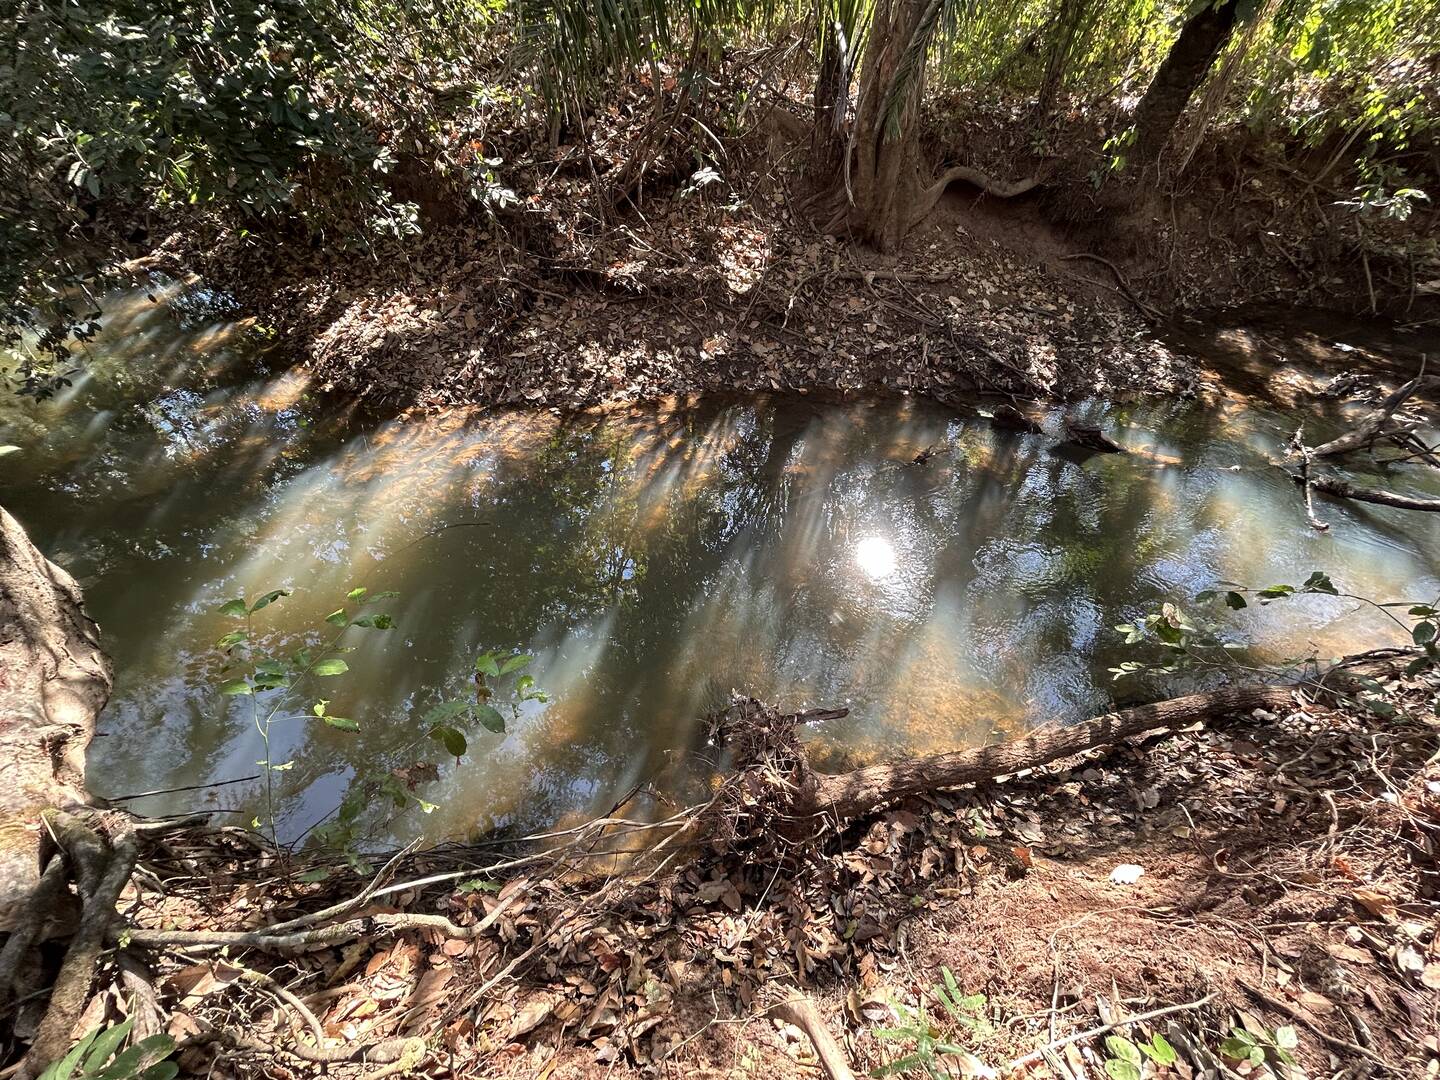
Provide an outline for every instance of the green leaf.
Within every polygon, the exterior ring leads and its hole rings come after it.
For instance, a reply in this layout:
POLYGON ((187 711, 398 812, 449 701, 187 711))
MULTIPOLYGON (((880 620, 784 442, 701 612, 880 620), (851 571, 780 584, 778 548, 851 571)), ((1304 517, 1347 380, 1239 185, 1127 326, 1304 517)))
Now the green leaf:
POLYGON ((118 1050, 133 1026, 133 1015, 122 1022, 105 1029, 95 1038, 82 1066, 82 1074, 94 1074, 118 1050))
POLYGON ((422 718, 421 723, 426 726, 432 726, 452 720, 459 716, 467 714, 470 708, 469 702, 461 699, 451 699, 440 703, 428 710, 422 718))
POLYGON ((438 725, 431 730, 431 737, 441 743, 449 754, 457 759, 463 757, 467 750, 467 741, 463 733, 456 728, 446 725, 438 725))
POLYGON ((327 677, 336 676, 346 673, 349 669, 348 665, 343 659, 331 658, 320 661, 311 669, 311 673, 320 677, 327 677))
POLYGON ((248 695, 254 693, 251 685, 244 679, 234 679, 222 683, 218 688, 220 693, 227 696, 248 695))
POLYGON ((111 1065, 101 1073, 95 1075, 94 1080, 133 1080, 141 1070, 147 1068, 159 1059, 173 1052, 175 1045, 174 1041, 169 1035, 157 1034, 133 1045, 116 1057, 111 1065))
POLYGON ((520 669, 526 666, 532 662, 533 656, 526 654, 518 654, 506 660, 499 670, 499 675, 504 675, 520 669))
POLYGON ((243 598, 236 598, 226 602, 216 609, 217 614, 233 617, 239 617, 243 618, 247 613, 248 609, 243 598))
POLYGON ((484 653, 475 660, 475 670, 480 673, 493 677, 497 677, 500 673, 499 667, 495 656, 491 653, 484 653))
POLYGON ((374 615, 361 616, 354 620, 353 625, 380 630, 392 629, 394 625, 393 619, 389 614, 379 613, 374 615))
POLYGON ((1158 1033, 1153 1034, 1149 1043, 1142 1043, 1141 1048, 1156 1063, 1167 1067, 1175 1064, 1178 1059, 1178 1055, 1173 1047, 1164 1036, 1158 1033))
POLYGON ((102 1029, 96 1029, 87 1033, 64 1057, 47 1068, 41 1075, 41 1080, 69 1080, 82 1057, 102 1032, 102 1029))
POLYGON ((364 599, 363 603, 368 604, 379 602, 385 600, 400 597, 400 592, 393 590, 385 590, 369 596, 364 599))
POLYGON ((277 600, 282 597, 291 595, 293 590, 286 588, 269 591, 257 599, 250 609, 252 614, 268 606, 277 600))
POLYGON ((226 634, 216 641, 216 647, 224 649, 230 648, 247 640, 248 636, 247 632, 242 630, 237 630, 226 634))
POLYGON ((332 868, 323 866, 310 869, 301 873, 296 876, 299 881, 305 883, 317 883, 322 882, 330 878, 333 872, 332 868))
POLYGON ((342 627, 349 625, 350 620, 344 608, 340 608, 325 617, 325 622, 333 625, 342 627))
POLYGON ((1225 602, 1228 608, 1235 610, 1245 609, 1248 605, 1243 595, 1235 591, 1228 591, 1225 596, 1225 602))
POLYGON ((1412 637, 1416 644, 1423 645, 1436 639, 1437 625, 1433 622, 1425 621, 1419 623, 1413 628, 1412 637))
POLYGON ((1242 1029, 1235 1028, 1232 1036, 1221 1043, 1219 1049, 1221 1055, 1231 1060, 1242 1061, 1248 1060, 1251 1052, 1256 1046, 1253 1037, 1242 1029))
POLYGON ((1301 588, 1306 591, 1324 593, 1337 596, 1338 592, 1329 576, 1321 571, 1313 571, 1301 588))
POLYGON ((1413 616, 1422 617, 1428 617, 1440 614, 1437 610, 1429 605, 1417 605, 1409 608, 1409 614, 1413 616))
POLYGON ((473 707, 472 713, 477 721, 488 730, 497 734, 505 734, 505 720, 498 710, 487 704, 478 704, 473 707))
POLYGON ((1139 1048, 1131 1041, 1121 1036, 1115 1035, 1106 1036, 1105 1042, 1106 1050, 1116 1058, 1139 1067, 1143 1060, 1139 1048))
POLYGON ((1277 1048, 1284 1050, 1294 1050, 1299 1046, 1298 1034, 1295 1028, 1289 1025, 1285 1025, 1275 1029, 1274 1036, 1274 1043, 1277 1048))
POLYGON ((501 887, 501 882, 478 878, 463 882, 457 886, 456 891, 462 893, 489 892, 498 893, 501 887))
POLYGON ((1138 1065, 1130 1061, 1118 1058, 1110 1058, 1105 1063, 1105 1071, 1112 1080, 1141 1080, 1141 1071, 1138 1065))
POLYGON ((1291 595, 1296 591, 1292 585, 1273 585, 1260 591, 1257 595, 1264 599, 1271 599, 1283 597, 1291 595))
POLYGON ((323 718, 324 723, 331 727, 348 732, 359 732, 360 726, 355 720, 347 718, 331 715, 325 715, 323 718))
POLYGON ((346 596, 347 601, 359 601, 367 594, 368 590, 366 587, 358 587, 349 591, 346 596))

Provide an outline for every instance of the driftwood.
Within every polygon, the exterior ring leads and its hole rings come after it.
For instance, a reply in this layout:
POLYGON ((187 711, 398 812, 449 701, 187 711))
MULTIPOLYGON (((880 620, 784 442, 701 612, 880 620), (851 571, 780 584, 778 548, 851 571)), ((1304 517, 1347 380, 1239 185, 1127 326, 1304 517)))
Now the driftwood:
POLYGON ((1425 372, 1426 360, 1422 358, 1420 369, 1416 376, 1386 397, 1377 408, 1360 421, 1353 429, 1345 434, 1311 449, 1310 454, 1313 459, 1339 456, 1353 451, 1370 447, 1380 438, 1411 435, 1419 424, 1412 422, 1393 422, 1393 415, 1415 392, 1426 380, 1425 372))
POLYGON ((1311 464, 1311 452, 1303 440, 1303 428, 1298 428, 1291 441, 1290 448, 1293 453, 1298 453, 1301 459, 1300 473, 1297 479, 1302 485, 1307 520, 1311 527, 1319 531, 1327 531, 1330 527, 1328 523, 1319 520, 1315 513, 1312 494, 1314 485, 1310 472, 1311 464))

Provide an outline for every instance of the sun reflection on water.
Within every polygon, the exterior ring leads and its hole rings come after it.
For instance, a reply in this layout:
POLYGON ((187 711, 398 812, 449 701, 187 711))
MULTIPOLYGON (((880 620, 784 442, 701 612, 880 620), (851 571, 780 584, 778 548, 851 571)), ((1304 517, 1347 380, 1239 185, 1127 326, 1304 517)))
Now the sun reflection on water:
POLYGON ((886 578, 896 573, 898 563, 896 553, 890 541, 881 536, 871 535, 860 539, 854 547, 854 560, 864 574, 875 581, 886 578))

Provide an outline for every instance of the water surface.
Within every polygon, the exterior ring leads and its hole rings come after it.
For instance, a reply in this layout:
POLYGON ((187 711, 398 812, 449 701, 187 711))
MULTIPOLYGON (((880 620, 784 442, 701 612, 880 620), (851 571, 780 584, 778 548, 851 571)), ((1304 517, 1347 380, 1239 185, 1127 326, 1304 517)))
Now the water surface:
MULTIPOLYGON (((1302 417, 1311 443, 1337 430, 1345 409, 1315 395, 1328 374, 1317 359, 1260 366, 1293 392, 1257 398, 1252 384, 1191 399, 1082 407, 1133 453, 1087 456, 1055 451, 1056 438, 995 431, 983 417, 908 400, 826 406, 799 400, 691 403, 597 416, 472 411, 375 423, 316 400, 300 376, 267 372, 263 337, 196 294, 169 290, 152 302, 132 296, 115 310, 78 383, 49 403, 0 405, 0 442, 21 448, 0 459, 0 496, 48 554, 79 577, 117 667, 116 690, 91 753, 91 786, 107 796, 253 775, 260 748, 246 700, 220 697, 216 639, 233 625, 214 611, 225 599, 287 586, 295 593, 257 615, 257 626, 288 647, 314 637, 351 587, 393 591, 394 631, 355 634, 350 673, 316 688, 362 728, 356 735, 297 720, 277 730, 275 758, 296 763, 277 777, 281 837, 301 837, 362 777, 440 757, 418 720, 440 698, 466 692, 477 652, 527 650, 550 703, 529 702, 503 736, 473 730, 467 757, 421 788, 434 813, 374 811, 376 837, 456 836, 495 826, 528 830, 601 809, 647 780, 683 798, 702 782, 711 756, 695 721, 737 689, 795 706, 849 706, 851 715, 812 732, 817 758, 831 766, 982 744, 1049 718, 1079 718, 1110 706, 1118 692, 1106 669, 1130 657, 1112 626, 1227 579, 1263 586, 1326 569, 1344 589, 1383 600, 1440 594, 1440 528, 1430 515, 1322 500, 1328 534, 1308 529, 1293 484, 1271 463, 1302 417), (924 447, 945 448, 924 465, 909 464, 924 447)), ((1315 597, 1238 614, 1236 623, 1275 656, 1363 649, 1388 633, 1380 616, 1339 598, 1315 597)), ((134 804, 149 813, 220 807, 246 822, 257 809, 258 783, 170 794, 134 804)), ((1440 494, 1434 480, 1411 468, 1404 482, 1440 494)))

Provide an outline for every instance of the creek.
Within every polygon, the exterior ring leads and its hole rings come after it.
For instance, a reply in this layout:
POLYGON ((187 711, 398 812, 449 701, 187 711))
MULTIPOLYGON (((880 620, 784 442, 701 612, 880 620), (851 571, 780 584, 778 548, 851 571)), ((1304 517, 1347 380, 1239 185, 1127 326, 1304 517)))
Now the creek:
MULTIPOLYGON (((1440 524, 1433 515, 1320 499, 1329 533, 1308 529, 1295 485, 1273 463, 1301 419, 1312 444, 1338 431, 1353 407, 1318 394, 1356 347, 1298 324, 1265 333, 1209 326, 1188 342, 1214 364, 1217 389, 1190 399, 1082 403, 1077 410, 1129 449, 1123 456, 1056 451, 1057 438, 1001 431, 973 412, 910 399, 823 404, 797 398, 675 403, 601 414, 476 410, 380 421, 326 400, 267 354, 264 337, 201 289, 173 287, 117 300, 75 383, 47 402, 5 401, 0 423, 0 497, 50 557, 75 573, 116 665, 116 688, 91 751, 90 786, 103 796, 205 784, 255 774, 261 745, 245 701, 218 695, 223 601, 287 586, 295 592, 256 615, 256 627, 286 649, 315 636, 351 587, 393 591, 393 631, 356 634, 347 674, 306 691, 360 724, 355 734, 298 718, 275 729, 280 836, 295 840, 330 813, 356 778, 433 759, 441 779, 423 786, 433 813, 375 811, 375 838, 458 837, 493 828, 535 830, 604 810, 640 782, 691 795, 716 758, 697 721, 737 689, 791 706, 848 706, 850 714, 809 731, 816 763, 832 767, 968 746, 1013 735, 1042 720, 1086 717, 1135 692, 1107 670, 1132 656, 1114 626, 1227 579, 1260 587, 1326 570, 1343 590, 1384 601, 1440 595, 1440 524), (488 649, 528 651, 548 702, 527 702, 502 736, 476 729, 459 764, 421 737, 420 716, 442 697, 466 692, 475 655, 488 649), (945 448, 922 465, 910 464, 924 448, 945 448)), ((1341 597, 1310 596, 1234 613, 1230 624, 1271 656, 1346 653, 1394 639, 1384 615, 1341 597)), ((128 804, 146 814, 218 809, 242 824, 258 811, 259 782, 156 795, 128 804)), ((1404 480, 1437 495, 1440 485, 1411 465, 1404 480)), ((1056 433, 1061 412, 1036 413, 1056 433)))

